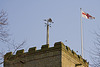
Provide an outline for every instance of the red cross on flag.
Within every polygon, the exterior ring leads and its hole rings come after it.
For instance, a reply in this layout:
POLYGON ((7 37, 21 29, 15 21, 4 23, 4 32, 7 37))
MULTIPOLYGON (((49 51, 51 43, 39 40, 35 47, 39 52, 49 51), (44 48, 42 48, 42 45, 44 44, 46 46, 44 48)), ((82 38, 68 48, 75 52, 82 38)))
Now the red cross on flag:
POLYGON ((83 17, 87 19, 95 19, 95 17, 93 17, 87 13, 83 11, 82 12, 82 17, 83 17))

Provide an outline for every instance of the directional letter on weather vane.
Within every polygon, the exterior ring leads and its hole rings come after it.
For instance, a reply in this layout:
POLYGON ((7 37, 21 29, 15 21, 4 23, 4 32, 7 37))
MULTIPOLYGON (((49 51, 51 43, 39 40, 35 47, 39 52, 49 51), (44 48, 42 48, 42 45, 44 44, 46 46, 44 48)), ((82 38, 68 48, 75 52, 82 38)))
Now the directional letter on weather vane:
POLYGON ((55 23, 51 21, 53 20, 50 18, 49 19, 45 20, 47 19, 43 20, 47 22, 45 23, 47 27, 47 35, 46 40, 46 44, 49 44, 49 25, 51 28, 51 23, 55 23))

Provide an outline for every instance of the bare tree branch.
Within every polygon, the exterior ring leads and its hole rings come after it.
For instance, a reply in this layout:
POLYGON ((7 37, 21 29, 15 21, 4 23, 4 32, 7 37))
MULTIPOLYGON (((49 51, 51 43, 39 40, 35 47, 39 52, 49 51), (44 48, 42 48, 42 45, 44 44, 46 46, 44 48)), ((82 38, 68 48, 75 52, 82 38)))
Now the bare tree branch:
POLYGON ((7 31, 6 27, 8 24, 7 19, 8 21, 7 14, 7 13, 2 10, 0 13, 0 41, 7 41, 7 38, 9 35, 7 31))
MULTIPOLYGON (((6 27, 8 24, 7 19, 8 21, 7 14, 7 13, 2 10, 0 13, 0 43, 2 41, 7 43, 8 45, 6 46, 9 46, 5 49, 8 49, 10 52, 10 49, 13 49, 13 53, 14 55, 16 51, 22 47, 24 47, 22 46, 26 44, 25 43, 26 41, 21 42, 23 43, 18 44, 17 45, 14 41, 10 43, 9 39, 8 38, 9 34, 8 33, 8 29, 6 29, 6 27)), ((0 51, 0 64, 1 66, 4 62, 4 56, 5 52, 6 52, 8 51, 3 52, 5 51, 0 51)))
POLYGON ((13 45, 15 49, 14 48, 13 54, 16 54, 14 53, 24 45, 26 41, 23 41, 22 43, 17 46, 13 45))
POLYGON ((94 43, 94 47, 95 45, 94 50, 92 50, 93 53, 95 54, 91 56, 91 61, 94 63, 89 66, 94 67, 100 67, 100 34, 96 32, 95 33, 96 37, 96 41, 94 43))
MULTIPOLYGON (((12 44, 10 42, 11 45, 9 46, 13 45, 14 48, 11 49, 14 49, 13 54, 15 54, 15 52, 19 49, 23 47, 24 44, 25 46, 26 41, 23 41, 22 43, 18 45, 19 44, 16 45, 13 41, 12 44)), ((4 52, 2 52, 4 51, 0 52, 0 58, 1 62, 0 60, 0 65, 4 63, 4 52)), ((7 49, 9 49, 8 47, 7 49)))

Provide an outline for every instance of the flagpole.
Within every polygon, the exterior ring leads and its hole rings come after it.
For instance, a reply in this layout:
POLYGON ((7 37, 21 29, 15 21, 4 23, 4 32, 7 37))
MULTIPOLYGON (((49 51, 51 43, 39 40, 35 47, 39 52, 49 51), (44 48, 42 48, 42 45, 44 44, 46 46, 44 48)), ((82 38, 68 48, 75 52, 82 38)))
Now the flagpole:
POLYGON ((80 11, 81 15, 80 13, 81 17, 80 15, 81 27, 81 55, 83 58, 83 34, 82 23, 82 8, 80 8, 80 11))

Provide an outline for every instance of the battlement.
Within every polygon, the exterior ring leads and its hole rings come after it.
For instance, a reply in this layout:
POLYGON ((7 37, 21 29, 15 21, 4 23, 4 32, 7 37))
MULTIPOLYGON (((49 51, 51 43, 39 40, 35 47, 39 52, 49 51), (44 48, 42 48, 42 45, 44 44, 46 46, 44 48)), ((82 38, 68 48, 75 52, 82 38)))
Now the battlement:
POLYGON ((4 56, 4 60, 7 61, 11 61, 17 58, 21 58, 32 55, 32 56, 45 53, 56 51, 60 51, 60 55, 62 52, 63 51, 68 55, 80 62, 81 64, 86 65, 88 66, 88 62, 79 55, 78 55, 72 50, 67 46, 66 46, 61 42, 56 42, 54 45, 54 47, 49 47, 49 44, 45 45, 42 45, 42 46, 40 50, 37 50, 36 47, 29 48, 28 52, 24 52, 24 49, 20 50, 17 51, 15 56, 14 54, 13 56, 12 52, 6 53, 4 56))

